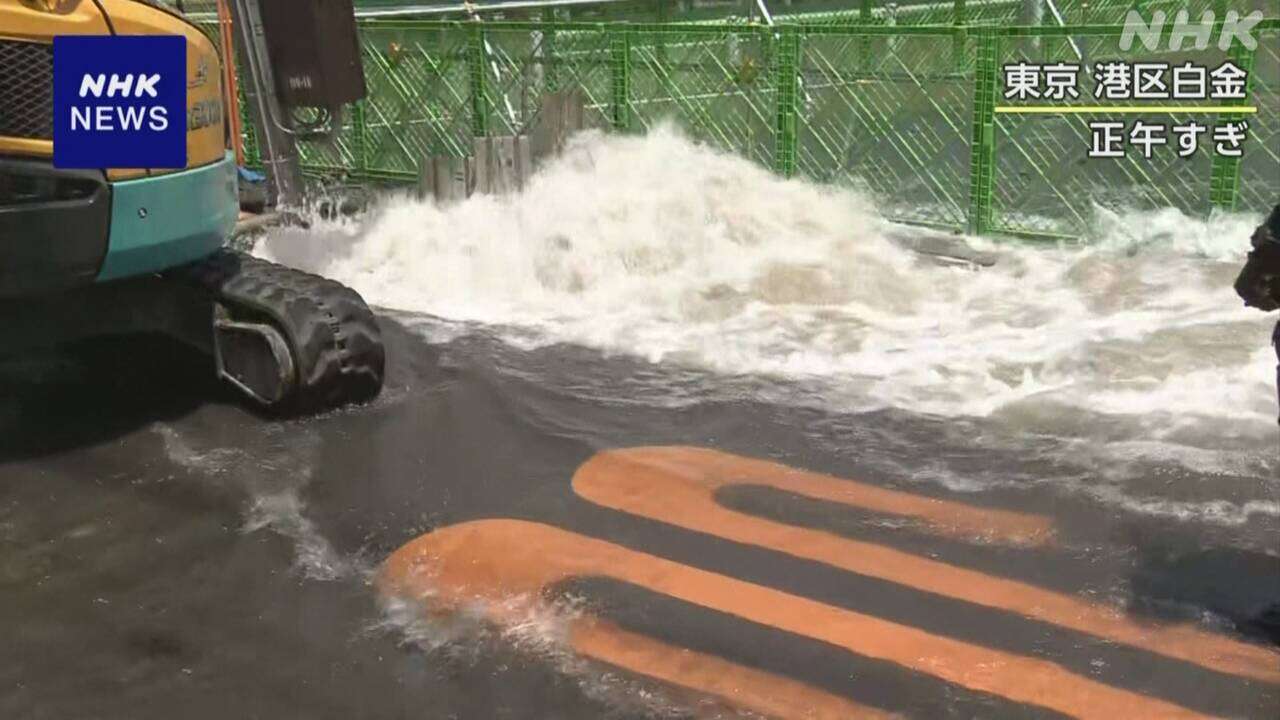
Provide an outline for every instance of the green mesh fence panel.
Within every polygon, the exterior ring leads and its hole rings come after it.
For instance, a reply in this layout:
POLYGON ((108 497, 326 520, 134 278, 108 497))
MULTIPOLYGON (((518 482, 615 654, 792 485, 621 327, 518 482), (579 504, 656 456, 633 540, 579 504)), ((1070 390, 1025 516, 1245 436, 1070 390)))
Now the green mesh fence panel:
POLYGON ((600 127, 610 125, 615 115, 613 56, 622 33, 611 34, 526 27, 506 29, 485 29, 480 49, 488 120, 489 134, 512 135, 527 131, 537 123, 541 109, 539 103, 545 93, 574 88, 583 93, 588 125, 600 127))
POLYGON ((313 170, 343 170, 359 176, 409 179, 416 178, 421 160, 429 155, 465 156, 471 153, 473 109, 467 35, 462 33, 375 26, 371 24, 362 33, 362 55, 368 91, 367 98, 345 115, 334 142, 299 144, 304 167, 313 170))
MULTIPOLYGON (((1040 26, 1003 27, 1026 10, 1023 2, 966 0, 889 9, 878 3, 846 3, 840 21, 811 15, 802 23, 780 15, 774 28, 758 23, 604 23, 436 21, 361 21, 368 98, 345 114, 334 142, 301 144, 305 170, 368 178, 413 181, 425 156, 468 156, 476 134, 507 135, 530 131, 540 117, 542 98, 549 92, 576 88, 584 99, 588 126, 620 132, 643 132, 665 122, 678 125, 692 138, 790 175, 855 188, 874 197, 889 218, 956 229, 1034 237, 1083 236, 1099 207, 1121 210, 1172 207, 1205 216, 1215 207, 1261 212, 1280 199, 1280 20, 1264 20, 1251 62, 1249 137, 1240 162, 1215 160, 1207 137, 1191 158, 1161 147, 1150 160, 1133 151, 1123 159, 1088 159, 1090 115, 995 113, 1005 105, 1001 64, 1020 61, 1080 63, 1081 104, 1093 97, 1092 63, 1123 58, 1216 65, 1229 57, 1244 59, 1242 48, 1152 52, 1138 43, 1126 53, 1119 50, 1120 25, 1133 2, 1069 0, 1039 18, 1040 26)), ((1178 123, 1193 119, 1210 125, 1217 117, 1170 113, 1119 116, 1102 113, 1097 119, 1178 123)), ((1172 5, 1148 0, 1143 12, 1172 5)), ((1227 3, 1205 0, 1203 5, 1220 11, 1227 3)))
POLYGON ((958 227, 964 226, 974 85, 972 77, 972 41, 964 40, 957 56, 953 35, 944 29, 928 34, 861 34, 835 30, 806 36, 802 48, 799 157, 800 173, 814 180, 850 185, 874 194, 893 217, 958 227))
POLYGON ((863 11, 860 0, 852 0, 849 9, 824 13, 801 13, 794 15, 780 15, 781 19, 807 23, 825 23, 842 24, 872 22, 883 25, 1000 25, 1049 26, 1122 23, 1132 8, 1148 15, 1162 10, 1171 21, 1179 10, 1187 10, 1191 21, 1197 22, 1205 10, 1224 11, 1229 8, 1244 12, 1253 9, 1267 10, 1266 0, 1043 0, 1039 3, 1020 0, 955 0, 927 3, 892 3, 874 0, 863 11))
POLYGON ((1251 100, 1258 108, 1258 113, 1248 117, 1250 139, 1248 147, 1239 164, 1238 192, 1236 202, 1236 208, 1262 213, 1280 202, 1280 27, 1273 27, 1260 33, 1251 75, 1251 100))
POLYGON ((422 158, 429 154, 456 156, 469 155, 474 120, 468 35, 438 30, 418 31, 371 27, 364 30, 362 45, 368 95, 364 103, 367 163, 363 169, 415 174, 422 158))
POLYGON ((771 34, 757 29, 732 27, 680 32, 661 29, 637 33, 631 44, 631 101, 636 129, 649 129, 662 122, 676 123, 693 137, 723 150, 740 154, 769 166, 774 166, 778 69, 771 66, 776 41, 771 34))
MULTIPOLYGON (((1074 235, 1085 231, 1096 206, 1120 210, 1172 207, 1205 212, 1210 206, 1212 143, 1204 136, 1196 154, 1183 159, 1170 147, 1158 148, 1150 159, 1130 147, 1126 158, 1092 159, 1086 155, 1092 141, 1091 120, 1159 123, 1168 126, 1194 121, 1210 126, 1217 119, 1203 115, 1152 113, 1118 115, 1104 112, 1095 114, 996 115, 992 230, 1000 232, 1074 235)), ((1118 31, 1102 35, 1005 37, 999 63, 1034 62, 1066 62, 1082 64, 1078 85, 1080 98, 1068 104, 1114 106, 1133 104, 1095 99, 1095 79, 1090 69, 1095 61, 1125 60, 1148 61, 1154 55, 1137 42, 1128 52, 1120 51, 1118 31)), ((1226 54, 1212 46, 1206 50, 1180 53, 1176 59, 1214 67, 1226 60, 1226 54)), ((1027 102, 1006 102, 998 97, 997 104, 1016 106, 1027 102)))
MULTIPOLYGON (((237 84, 237 104, 236 111, 239 115, 242 132, 242 139, 245 164, 252 167, 259 167, 261 163, 254 128, 245 99, 243 84, 237 84)), ((216 19, 198 21, 194 23, 210 40, 219 56, 219 60, 224 66, 229 60, 222 55, 222 47, 219 34, 219 26, 216 19)), ((215 3, 211 0, 201 4, 189 3, 185 6, 189 12, 193 6, 208 9, 210 14, 216 14, 215 3)), ((230 60, 236 64, 237 75, 241 77, 239 58, 230 60)), ((221 82, 221 74, 218 81, 221 82)))

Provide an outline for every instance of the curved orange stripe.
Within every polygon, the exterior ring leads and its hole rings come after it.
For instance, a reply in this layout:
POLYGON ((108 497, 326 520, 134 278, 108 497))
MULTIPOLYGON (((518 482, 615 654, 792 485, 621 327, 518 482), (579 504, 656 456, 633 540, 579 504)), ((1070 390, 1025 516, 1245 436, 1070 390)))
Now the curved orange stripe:
POLYGON ((601 576, 644 587, 680 600, 840 647, 858 655, 885 660, 974 690, 1001 695, 1013 701, 1037 705, 1082 718, 1190 718, 1203 716, 1171 703, 1113 687, 1074 674, 1053 663, 928 634, 924 631, 680 564, 534 522, 496 519, 470 522, 437 530, 407 543, 384 562, 379 582, 385 592, 408 597, 430 597, 447 604, 459 606, 479 601, 498 624, 518 622, 545 588, 571 578, 601 576))
POLYGON ((1206 632, 1189 625, 1138 624, 1113 607, 1088 603, 1073 596, 943 563, 877 544, 853 540, 826 532, 791 526, 725 508, 715 502, 714 493, 719 487, 746 482, 795 491, 794 471, 783 471, 778 482, 762 474, 761 463, 718 452, 693 448, 671 447, 608 451, 597 454, 574 473, 573 486, 578 495, 597 504, 737 542, 757 546, 822 563, 854 573, 879 578, 932 593, 1011 612, 1211 669, 1280 684, 1280 655, 1273 650, 1206 632))
POLYGON ((916 520, 931 532, 961 539, 1017 546, 1039 546, 1051 542, 1054 535, 1053 520, 1040 515, 977 506, 878 487, 874 485, 795 468, 774 462, 739 456, 707 448, 671 446, 635 448, 605 452, 599 455, 621 455, 648 463, 670 475, 689 479, 712 492, 727 486, 764 486, 810 498, 916 520))
POLYGON ((778 675, 742 666, 718 657, 672 646, 646 636, 632 633, 605 621, 585 619, 573 623, 570 633, 570 643, 575 652, 621 668, 706 695, 712 695, 734 706, 775 718, 803 718, 807 720, 890 720, 901 716, 863 705, 778 675))

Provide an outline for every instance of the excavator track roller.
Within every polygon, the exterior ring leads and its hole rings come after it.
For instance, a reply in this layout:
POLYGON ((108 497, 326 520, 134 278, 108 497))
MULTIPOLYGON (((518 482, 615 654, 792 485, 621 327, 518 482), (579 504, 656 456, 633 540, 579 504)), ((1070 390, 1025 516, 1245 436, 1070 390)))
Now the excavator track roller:
POLYGON ((352 403, 366 402, 376 397, 382 388, 386 357, 376 319, 359 294, 337 282, 227 249, 194 264, 174 271, 175 279, 192 284, 209 295, 214 304, 214 349, 219 375, 271 412, 290 415, 316 413, 352 403))

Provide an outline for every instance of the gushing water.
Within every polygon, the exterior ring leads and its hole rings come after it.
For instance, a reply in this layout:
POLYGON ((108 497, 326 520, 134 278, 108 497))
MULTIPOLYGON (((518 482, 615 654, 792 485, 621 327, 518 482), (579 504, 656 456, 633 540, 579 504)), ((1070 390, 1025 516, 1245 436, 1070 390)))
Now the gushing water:
MULTIPOLYGON (((880 219, 871 200, 850 190, 782 179, 749 162, 691 142, 671 129, 659 129, 641 138, 582 133, 520 193, 506 197, 478 196, 450 207, 400 198, 350 225, 325 225, 326 232, 277 232, 258 245, 258 254, 343 281, 439 342, 476 331, 523 350, 565 342, 664 364, 652 377, 577 378, 574 391, 629 394, 641 402, 677 406, 688 401, 690 383, 777 402, 830 408, 809 430, 820 439, 844 442, 843 416, 887 407, 944 418, 963 436, 970 421, 993 432, 963 439, 995 451, 1047 460, 1061 471, 1045 479, 1006 464, 958 471, 943 458, 928 458, 902 473, 898 453, 860 450, 859 463, 961 491, 1038 483, 1128 513, 1235 528, 1278 518, 1274 362, 1268 343, 1270 318, 1244 308, 1230 289, 1258 217, 1222 216, 1206 222, 1170 210, 1116 214, 1098 208, 1092 242, 1067 246, 968 242, 998 257, 993 267, 945 264, 906 249, 900 239, 918 232, 880 219), (1179 467, 1190 481, 1168 482, 1152 467, 1179 467)), ((623 705, 640 698, 647 714, 665 715, 669 702, 580 662, 562 640, 575 608, 537 606, 526 621, 502 630, 502 640, 579 678, 585 691, 623 705)), ((427 651, 466 652, 486 640, 481 608, 448 617, 422 613, 423 598, 388 600, 386 626, 427 651)), ((264 506, 285 534, 310 527, 274 503, 264 506)), ((1245 540, 1255 550, 1270 540, 1245 540)))
POLYGON ((639 138, 583 133, 514 197, 477 197, 448 207, 406 200, 393 202, 331 246, 304 245, 286 232, 270 238, 258 252, 345 281, 379 306, 505 329, 509 343, 526 346, 565 342, 738 376, 778 377, 820 384, 822 400, 845 411, 892 407, 936 415, 980 417, 1026 432, 1116 445, 1127 456, 1155 455, 1224 472, 1274 472, 1275 405, 1268 317, 1243 307, 1230 288, 1257 217, 1224 216, 1205 223, 1172 210, 1118 215, 1099 210, 1095 242, 1061 247, 974 243, 998 254, 997 265, 984 269, 940 265, 891 241, 906 230, 879 219, 870 199, 847 190, 782 179, 755 164, 688 141, 673 130, 661 129, 639 138))

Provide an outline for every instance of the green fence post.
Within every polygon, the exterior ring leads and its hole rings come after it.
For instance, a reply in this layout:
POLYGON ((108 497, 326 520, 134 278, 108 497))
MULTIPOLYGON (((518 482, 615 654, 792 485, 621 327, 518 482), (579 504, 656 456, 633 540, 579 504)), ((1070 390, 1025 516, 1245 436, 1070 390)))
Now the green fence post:
MULTIPOLYGON (((858 37, 858 51, 860 69, 869 70, 871 66, 872 44, 873 37, 863 34, 858 37)), ((865 27, 874 23, 872 12, 873 0, 861 0, 859 15, 859 24, 865 27)))
POLYGON ((974 111, 970 160, 969 210, 968 224, 970 233, 977 235, 987 233, 992 227, 992 203, 995 157, 995 101, 998 72, 999 37, 989 30, 981 28, 978 32, 978 43, 975 74, 974 111))
MULTIPOLYGON (((654 39, 656 44, 655 53, 656 61, 661 65, 665 66, 668 60, 668 56, 666 40, 664 33, 660 33, 654 39)), ((660 23, 667 23, 671 22, 671 12, 672 0, 659 0, 658 5, 658 16, 657 21, 660 23)))
POLYGON ((366 119, 365 100, 360 100, 353 104, 353 151, 356 168, 361 174, 366 174, 369 168, 368 147, 368 139, 366 119))
POLYGON ((262 160, 257 139, 257 132, 250 118, 242 117, 241 123, 244 153, 246 166, 258 168, 262 167, 262 160))
POLYGON ((795 175, 796 163, 800 46, 800 35, 797 28, 790 26, 779 27, 773 38, 777 46, 772 55, 774 63, 773 73, 776 97, 774 169, 784 177, 795 175))
POLYGON ((256 133, 250 111, 244 94, 245 82, 245 76, 238 62, 234 65, 237 78, 237 94, 235 111, 239 114, 245 165, 249 167, 261 167, 261 161, 257 144, 256 133))
POLYGON ((967 16, 965 0, 954 0, 953 7, 953 17, 952 64, 957 71, 964 70, 965 50, 967 38, 967 16))
POLYGON ((611 30, 610 43, 611 93, 611 121, 614 130, 627 131, 630 127, 631 63, 630 31, 624 27, 611 30))
POLYGON ((476 137, 484 137, 488 135, 489 113, 489 101, 487 95, 485 78, 486 74, 485 66, 486 58, 484 30, 478 22, 470 25, 466 56, 469 79, 472 133, 476 137))
MULTIPOLYGON (((1237 207, 1240 175, 1241 158, 1225 156, 1215 153, 1212 160, 1210 180, 1210 208, 1233 212, 1237 207)), ((1251 96, 1255 51, 1247 49, 1237 40, 1233 40, 1229 55, 1233 62, 1248 74, 1246 85, 1246 97, 1251 96)), ((1239 122, 1245 119, 1245 115, 1240 113, 1218 115, 1218 123, 1239 122)))
POLYGON ((554 92, 560 89, 559 84, 559 66, 556 56, 556 30, 546 26, 542 31, 541 61, 543 65, 546 88, 550 92, 554 92))

